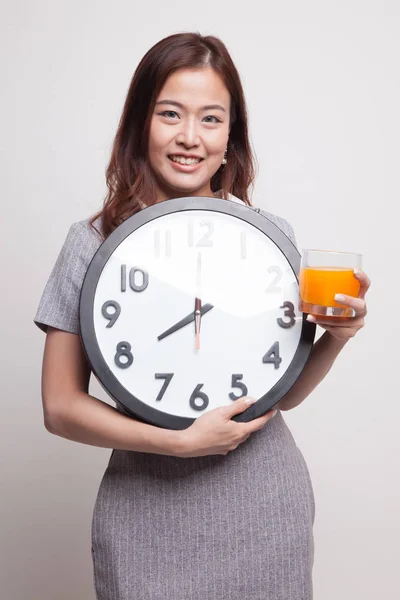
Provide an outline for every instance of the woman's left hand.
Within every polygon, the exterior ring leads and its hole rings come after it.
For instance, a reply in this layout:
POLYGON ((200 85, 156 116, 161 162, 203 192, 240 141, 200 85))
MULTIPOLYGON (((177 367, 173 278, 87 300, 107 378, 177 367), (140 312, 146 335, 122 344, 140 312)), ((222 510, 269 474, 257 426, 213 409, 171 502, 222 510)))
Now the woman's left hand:
POLYGON ((350 296, 337 294, 334 299, 342 304, 355 309, 355 317, 346 318, 330 317, 332 318, 318 317, 308 315, 307 320, 319 325, 332 335, 334 338, 345 341, 355 336, 358 331, 364 326, 365 318, 367 314, 367 308, 365 298, 366 293, 370 286, 371 282, 367 275, 361 270, 355 270, 355 276, 360 282, 360 290, 357 298, 350 296))

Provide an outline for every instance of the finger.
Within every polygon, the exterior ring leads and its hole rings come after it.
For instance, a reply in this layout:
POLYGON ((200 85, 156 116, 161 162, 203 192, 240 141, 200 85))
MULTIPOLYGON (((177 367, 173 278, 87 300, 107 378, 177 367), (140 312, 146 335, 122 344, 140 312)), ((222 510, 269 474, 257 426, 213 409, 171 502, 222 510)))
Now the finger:
POLYGON ((366 301, 362 298, 358 298, 351 296, 343 294, 335 294, 335 299, 338 303, 343 304, 350 307, 354 309, 358 317, 359 316, 365 316, 366 312, 366 301))
POLYGON ((329 326, 333 329, 337 327, 341 327, 342 328, 347 327, 352 329, 354 328, 358 328, 362 326, 364 317, 362 316, 350 318, 332 317, 332 319, 316 318, 313 315, 312 318, 308 319, 307 320, 325 328, 329 326))
POLYGON ((364 299, 365 295, 369 288, 371 284, 371 282, 365 272, 364 272, 360 269, 356 269, 354 272, 354 276, 357 278, 361 285, 360 284, 360 289, 358 297, 364 299))
POLYGON ((223 407, 224 412, 229 419, 234 416, 243 412, 250 406, 256 402, 256 399, 251 397, 246 396, 239 399, 235 401, 230 405, 223 407))

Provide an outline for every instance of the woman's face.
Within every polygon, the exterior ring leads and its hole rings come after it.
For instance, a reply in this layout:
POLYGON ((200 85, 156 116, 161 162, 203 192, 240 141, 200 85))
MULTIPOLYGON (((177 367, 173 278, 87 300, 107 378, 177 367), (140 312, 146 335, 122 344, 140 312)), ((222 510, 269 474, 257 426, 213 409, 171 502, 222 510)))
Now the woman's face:
POLYGON ((149 142, 148 157, 157 182, 157 201, 188 195, 213 196, 209 182, 221 165, 228 142, 229 131, 230 95, 221 78, 210 66, 198 69, 181 69, 175 72, 168 78, 157 99, 151 122, 149 142))

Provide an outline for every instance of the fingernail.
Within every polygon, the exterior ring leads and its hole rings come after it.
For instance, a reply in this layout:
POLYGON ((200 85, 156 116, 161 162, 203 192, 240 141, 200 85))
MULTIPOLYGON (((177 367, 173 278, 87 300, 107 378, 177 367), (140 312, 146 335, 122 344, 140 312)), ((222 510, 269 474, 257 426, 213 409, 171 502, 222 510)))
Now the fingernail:
POLYGON ((277 410, 274 410, 271 418, 274 418, 276 416, 277 412, 277 410))
POLYGON ((250 405, 256 402, 256 399, 254 398, 248 397, 247 399, 246 397, 245 403, 248 405, 250 405))
POLYGON ((354 274, 356 277, 360 277, 362 272, 361 269, 354 269, 354 274))
POLYGON ((345 302, 345 296, 342 294, 335 294, 334 298, 335 298, 336 301, 341 302, 345 302))
POLYGON ((315 317, 309 314, 306 319, 306 320, 310 322, 314 322, 316 321, 315 317))

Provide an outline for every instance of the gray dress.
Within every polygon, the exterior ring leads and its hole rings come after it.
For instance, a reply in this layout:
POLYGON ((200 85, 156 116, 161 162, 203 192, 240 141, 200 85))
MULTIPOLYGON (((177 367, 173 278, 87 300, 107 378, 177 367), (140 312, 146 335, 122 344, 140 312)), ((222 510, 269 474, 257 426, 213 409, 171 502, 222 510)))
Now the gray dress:
MULTIPOLYGON (((184 458, 129 451, 113 450, 99 489, 94 508, 92 527, 92 553, 97 600, 312 600, 314 495, 307 466, 279 410, 277 416, 228 455, 184 458)), ((45 332, 47 325, 79 335, 78 303, 80 290, 86 270, 102 240, 85 220, 72 225, 44 290, 34 321, 45 332)), ((264 211, 265 216, 275 223, 294 241, 293 231, 287 221, 264 211)))

